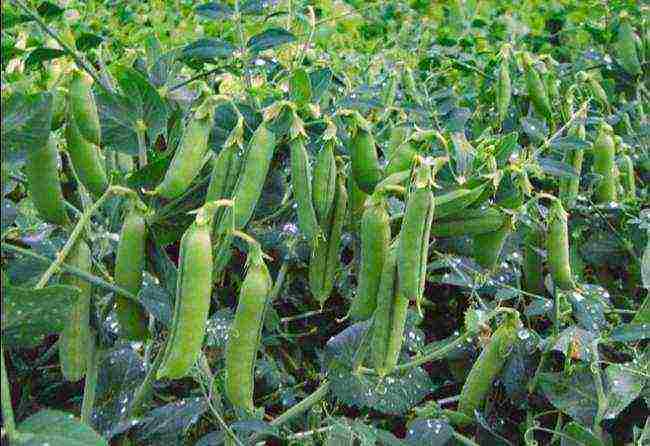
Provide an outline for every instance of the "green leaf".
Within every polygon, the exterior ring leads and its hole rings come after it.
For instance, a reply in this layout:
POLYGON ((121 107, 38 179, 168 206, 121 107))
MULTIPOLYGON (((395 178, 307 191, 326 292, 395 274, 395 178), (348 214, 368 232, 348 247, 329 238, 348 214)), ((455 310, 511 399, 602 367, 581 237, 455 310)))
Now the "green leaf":
POLYGON ((650 338, 650 325, 647 323, 630 323, 628 324, 622 324, 615 327, 609 335, 609 339, 613 341, 624 342, 633 342, 650 338))
POLYGON ((614 419, 633 401, 638 397, 648 381, 647 375, 649 366, 645 363, 645 369, 637 363, 628 363, 626 364, 611 364, 606 368, 605 373, 607 384, 607 396, 608 406, 604 416, 605 419, 614 419))
POLYGON ((584 361, 590 361, 594 353, 592 350, 591 345, 596 335, 592 332, 584 330, 578 327, 572 326, 562 331, 551 349, 563 353, 565 356, 569 356, 573 359, 578 359, 584 361))
POLYGON ((203 38, 205 39, 200 39, 185 46, 181 52, 180 59, 187 60, 193 60, 209 61, 231 57, 235 49, 230 43, 219 39, 211 38, 203 38))
POLYGON ((312 100, 312 91, 310 78, 306 70, 299 68, 294 71, 290 79, 290 94, 291 100, 300 105, 304 105, 312 100))
POLYGON ((135 438, 138 444, 178 444, 185 430, 189 427, 197 422, 199 418, 208 408, 208 404, 206 399, 202 397, 195 398, 187 398, 156 408, 145 415, 135 438))
POLYGON ((292 33, 282 28, 270 28, 250 38, 247 44, 248 48, 253 52, 257 53, 278 46, 295 41, 296 37, 292 33))
POLYGON ((594 332, 599 332, 607 327, 607 321, 605 317, 605 309, 610 306, 609 299, 609 294, 602 286, 587 284, 582 284, 579 290, 570 291, 566 293, 567 300, 569 301, 573 309, 573 314, 579 325, 586 330, 594 332))
POLYGON ((28 418, 19 425, 20 439, 18 444, 22 446, 41 446, 45 445, 54 446, 108 446, 108 442, 102 438, 90 427, 76 419, 73 414, 63 412, 54 410, 42 410, 28 418))
POLYGON ((543 373, 539 375, 539 384, 543 394, 550 402, 554 406, 561 411, 586 425, 592 426, 597 410, 597 394, 593 375, 588 366, 582 366, 574 370, 572 374, 558 373, 543 373))
POLYGON ((31 346, 38 344, 45 335, 59 332, 63 329, 71 308, 78 299, 80 290, 75 287, 60 285, 52 286, 37 290, 7 285, 3 287, 4 308, 2 314, 2 321, 3 339, 7 339, 9 344, 31 346))
POLYGON ((39 47, 32 51, 29 55, 25 61, 26 68, 33 68, 42 64, 43 62, 55 59, 63 56, 67 53, 63 50, 53 48, 39 47))
POLYGON ((527 135, 534 141, 539 142, 543 141, 548 134, 548 128, 545 122, 537 119, 528 117, 529 118, 523 118, 521 121, 522 128, 527 135))
POLYGON ((48 1, 44 1, 38 6, 37 11, 41 17, 48 19, 54 18, 63 14, 64 10, 55 4, 48 1))
POLYGON ((578 178, 579 176, 577 171, 571 166, 561 161, 559 161, 549 158, 542 158, 538 158, 538 162, 543 171, 548 174, 558 177, 563 178, 578 178))
POLYGON ((418 419, 409 425, 406 440, 407 444, 415 446, 445 446, 453 436, 454 430, 445 419, 426 419, 418 419))
POLYGON ((570 438, 562 437, 561 442, 561 446, 603 446, 604 443, 593 433, 588 429, 580 424, 575 422, 569 422, 564 427, 563 434, 570 438))
POLYGON ((15 93, 2 98, 2 129, 1 133, 2 161, 17 162, 23 162, 26 157, 26 152, 36 147, 43 147, 47 142, 51 128, 52 114, 52 94, 45 92, 34 94, 15 93))
POLYGON ((94 48, 98 47, 104 40, 101 36, 91 33, 82 33, 75 41, 76 48, 80 51, 85 51, 94 48))
POLYGON ((196 14, 202 16, 212 19, 222 19, 230 17, 232 14, 232 9, 227 5, 223 4, 220 2, 210 2, 197 6, 195 9, 196 14))

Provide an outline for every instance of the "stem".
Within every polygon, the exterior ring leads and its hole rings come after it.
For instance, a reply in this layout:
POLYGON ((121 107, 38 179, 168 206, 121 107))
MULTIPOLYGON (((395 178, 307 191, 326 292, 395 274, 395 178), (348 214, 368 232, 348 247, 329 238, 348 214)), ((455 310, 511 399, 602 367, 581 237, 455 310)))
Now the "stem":
POLYGON ((607 409, 608 401, 604 391, 603 384, 599 362, 598 344, 600 340, 594 339, 591 344, 593 359, 591 365, 591 370, 594 376, 594 380, 595 384, 598 401, 597 406, 597 411, 594 420, 594 433, 601 438, 602 432, 601 423, 605 415, 607 409))
POLYGON ((330 384, 328 381, 324 381, 313 393, 298 403, 270 422, 271 426, 279 426, 289 421, 299 415, 303 413, 323 399, 329 393, 330 384))
POLYGON ((132 402, 125 414, 124 419, 128 419, 138 412, 139 408, 143 404, 149 393, 158 370, 162 364, 166 348, 167 340, 163 344, 154 361, 147 372, 143 381, 136 391, 132 402))
POLYGON ((87 361, 88 362, 84 386, 83 398, 81 410, 81 421, 91 427, 91 422, 95 399, 97 385, 98 369, 98 364, 100 357, 100 353, 97 348, 95 336, 92 336, 88 350, 87 361))
POLYGON ((588 99, 570 118, 566 123, 551 136, 545 140, 543 144, 535 150, 533 154, 535 157, 545 148, 556 138, 562 134, 566 129, 573 125, 573 123, 586 109, 589 103, 588 99))
POLYGON ((148 162, 147 155, 147 149, 145 140, 145 136, 146 126, 142 121, 138 121, 136 128, 136 132, 138 143, 138 153, 139 167, 142 168, 146 166, 148 162))
MULTIPOLYGON (((122 288, 107 282, 91 274, 70 265, 64 263, 60 265, 60 270, 73 275, 92 284, 103 288, 107 290, 139 302, 137 296, 122 288)), ((22 255, 28 256, 34 259, 48 264, 52 262, 51 259, 23 248, 4 242, 2 242, 1 246, 3 250, 6 249, 22 255)))
POLYGON ((62 249, 57 255, 56 259, 45 272, 41 277, 35 287, 35 289, 41 289, 47 284, 49 280, 59 269, 74 246, 77 240, 81 235, 85 226, 89 223, 91 217, 104 203, 112 194, 136 194, 132 190, 119 186, 110 186, 104 193, 93 205, 86 209, 75 226, 68 240, 62 249))
POLYGON ((239 36, 240 44, 239 49, 240 55, 242 59, 243 70, 244 70, 247 88, 250 90, 252 87, 252 82, 250 72, 247 68, 246 64, 244 60, 244 56, 246 52, 243 27, 242 16, 240 9, 239 0, 235 0, 235 16, 237 20, 237 29, 239 36))
POLYGON ((456 441, 461 444, 468 446, 480 446, 472 440, 456 432, 453 432, 453 436, 456 441))
POLYGON ((285 260, 282 264, 277 276, 274 284, 269 295, 269 302, 273 302, 277 297, 283 285, 288 270, 289 262, 285 260))
POLYGON ((1 380, 0 384, 1 388, 1 401, 3 425, 9 443, 18 438, 18 432, 16 428, 14 415, 11 400, 11 396, 9 383, 6 369, 4 351, 4 346, 0 340, 0 358, 1 380))

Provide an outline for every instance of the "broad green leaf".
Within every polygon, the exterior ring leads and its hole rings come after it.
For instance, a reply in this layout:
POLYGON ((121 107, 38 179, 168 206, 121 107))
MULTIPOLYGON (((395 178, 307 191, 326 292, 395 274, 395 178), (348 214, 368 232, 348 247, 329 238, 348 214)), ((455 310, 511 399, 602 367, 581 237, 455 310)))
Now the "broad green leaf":
POLYGON ((291 100, 300 105, 303 105, 310 102, 312 98, 312 89, 309 75, 304 69, 300 68, 294 71, 290 79, 290 94, 291 100))
POLYGON ((75 41, 75 45, 79 51, 84 51, 98 47, 104 40, 101 36, 91 33, 82 33, 75 41))
POLYGON ((65 51, 58 49, 53 48, 39 47, 32 51, 29 55, 25 61, 26 68, 33 68, 34 66, 41 65, 43 62, 51 60, 56 59, 65 55, 65 51))
POLYGON ((18 443, 21 446, 108 446, 108 442, 102 438, 90 427, 82 423, 71 414, 59 411, 45 409, 31 416, 22 422, 18 427, 21 439, 18 443))
POLYGON ((564 435, 561 439, 561 446, 603 446, 604 444, 592 431, 576 422, 569 422, 564 427, 563 431, 564 435))
POLYGON ((23 162, 26 157, 26 152, 35 147, 41 147, 45 145, 49 137, 52 117, 52 95, 46 92, 31 94, 16 93, 2 97, 2 122, 1 127, 2 161, 23 162))
POLYGON ((613 341, 624 342, 633 342, 650 338, 650 321, 645 321, 647 322, 623 324, 616 326, 609 335, 609 339, 613 341))
POLYGON ((549 372, 540 374, 538 382, 543 394, 550 402, 554 406, 559 410, 585 425, 592 426, 597 410, 597 394, 594 381, 594 376, 587 365, 576 368, 571 374, 549 372))
POLYGON ((445 446, 453 436, 454 430, 445 419, 418 419, 409 425, 406 438, 406 443, 415 446, 445 446))
POLYGON ((187 45, 183 48, 180 55, 180 59, 191 60, 211 61, 230 57, 235 49, 233 45, 223 40, 211 38, 203 38, 205 39, 200 39, 187 45))
POLYGON ((542 158, 538 158, 538 162, 543 171, 547 174, 562 178, 578 178, 578 174, 573 167, 563 162, 548 158, 542 158))
POLYGON ((644 387, 648 382, 647 375, 650 370, 647 363, 641 365, 633 363, 625 364, 611 364, 606 368, 605 373, 607 384, 607 396, 608 406, 604 418, 607 419, 614 419, 633 401, 639 396, 644 387))
POLYGON ((188 398, 173 402, 157 408, 151 411, 144 416, 136 435, 135 438, 138 444, 174 444, 182 438, 184 431, 197 422, 201 416, 208 408, 208 404, 205 398, 201 397, 188 398))
POLYGON ((224 4, 221 2, 210 2, 197 6, 195 9, 196 14, 206 17, 210 19, 224 19, 230 17, 232 13, 232 8, 226 4, 224 4))
POLYGON ((296 37, 288 31, 282 28, 270 28, 250 38, 247 44, 247 46, 251 51, 256 53, 291 42, 295 41, 296 37))

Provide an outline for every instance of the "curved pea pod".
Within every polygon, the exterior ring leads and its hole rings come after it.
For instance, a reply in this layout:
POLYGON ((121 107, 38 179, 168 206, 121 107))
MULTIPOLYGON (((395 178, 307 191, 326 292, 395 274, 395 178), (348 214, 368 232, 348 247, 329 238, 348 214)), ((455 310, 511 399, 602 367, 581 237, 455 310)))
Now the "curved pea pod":
POLYGON ((508 110, 510 106, 512 95, 512 86, 509 68, 509 60, 507 57, 503 57, 499 68, 499 72, 496 84, 496 104, 498 121, 501 125, 507 116, 508 110))
POLYGON ((473 419, 475 411, 481 409, 487 396, 504 365, 510 352, 517 340, 517 334, 520 324, 518 318, 512 317, 502 324, 493 334, 489 342, 484 348, 471 369, 462 389, 458 405, 458 411, 473 419))
POLYGON ((592 76, 588 76, 588 82, 590 86, 592 93, 597 100, 608 110, 611 108, 608 97, 606 92, 600 83, 592 76))
POLYGON ((540 295, 544 295, 544 275, 543 270, 544 260, 538 251, 544 248, 543 232, 536 227, 526 227, 524 231, 523 262, 522 269, 522 285, 524 290, 533 294, 540 295))
POLYGON ((43 220, 53 224, 62 225, 68 224, 69 220, 67 215, 58 172, 57 147, 54 139, 51 135, 44 147, 36 147, 28 151, 25 167, 25 171, 27 179, 27 189, 36 209, 43 220))
POLYGON ((108 180, 104 166, 104 162, 98 146, 83 138, 74 120, 68 119, 65 131, 65 135, 67 143, 67 149, 75 171, 81 183, 87 188, 89 192, 95 196, 100 196, 108 187, 108 180))
POLYGON ((634 199, 636 196, 636 189, 634 167, 633 161, 629 155, 623 154, 620 158, 618 164, 620 175, 620 181, 626 198, 630 199, 634 199))
POLYGON ((575 288, 571 268, 569 249, 568 224, 568 215, 559 200, 553 200, 548 217, 548 231, 546 239, 547 258, 552 280, 559 289, 568 290, 575 288))
POLYGON ((231 199, 238 176, 241 164, 241 158, 238 152, 238 148, 235 144, 223 148, 217 156, 214 162, 205 201, 208 202, 223 199, 231 199))
POLYGON ((479 265, 488 270, 493 270, 496 266, 503 247, 508 236, 512 231, 512 219, 506 214, 504 223, 500 228, 495 231, 474 236, 472 241, 473 257, 479 265))
POLYGON ((504 214, 496 209, 489 208, 487 209, 470 209, 466 210, 460 215, 455 214, 444 219, 438 220, 432 225, 431 234, 435 237, 445 237, 472 236, 494 232, 504 225, 506 218, 504 214))
POLYGON ((398 292, 398 259, 397 248, 395 244, 388 252, 382 270, 379 291, 377 297, 377 303, 372 327, 371 340, 371 358, 375 369, 381 377, 391 373, 397 364, 403 341, 403 336, 408 308, 409 300, 398 292))
POLYGON ((348 192, 350 201, 350 215, 351 221, 353 225, 358 224, 357 222, 361 219, 366 202, 369 196, 362 190, 358 186, 351 175, 349 175, 347 184, 348 188, 348 192))
POLYGON ((419 305, 423 297, 429 246, 429 239, 433 220, 434 208, 434 197, 431 189, 432 175, 430 166, 422 164, 417 170, 414 185, 409 195, 399 237, 398 254, 398 262, 399 282, 398 293, 406 299, 415 301, 419 305))
POLYGON ((77 127, 80 135, 89 142, 97 146, 100 145, 101 137, 101 130, 98 112, 91 87, 93 82, 92 78, 85 73, 79 70, 74 70, 68 89, 69 107, 71 119, 77 127))
POLYGON ((615 160, 615 144, 612 135, 612 128, 607 124, 603 122, 600 127, 597 138, 593 147, 593 169, 600 177, 595 189, 595 197, 597 203, 608 203, 617 201, 617 182, 615 160))
POLYGON ((53 113, 52 117, 51 130, 55 130, 61 127, 65 121, 66 111, 66 98, 67 94, 64 88, 58 87, 53 89, 52 90, 52 105, 53 113))
POLYGON ((312 200, 312 181, 308 153, 300 137, 295 139, 290 142, 291 161, 291 179, 293 188, 293 192, 297 206, 298 226, 308 241, 312 244, 316 243, 320 233, 320 230, 312 200))
MULTIPOLYGON (((566 208, 572 208, 575 204, 579 191, 584 155, 584 149, 580 147, 575 147, 566 151, 564 155, 563 161, 572 167, 577 172, 577 177, 571 177, 569 178, 563 177, 559 179, 559 197, 566 208)), ((584 122, 581 122, 569 132, 574 136, 582 140, 586 140, 586 134, 584 122)))
POLYGON ((154 193, 166 199, 173 199, 178 197, 186 191, 200 172, 205 162, 206 156, 208 152, 208 140, 213 121, 211 110, 200 117, 196 117, 191 120, 185 129, 178 147, 175 152, 170 165, 161 183, 155 188, 154 193))
POLYGON ((370 203, 364 211, 361 223, 361 257, 356 294, 350 309, 350 316, 357 320, 364 320, 370 318, 376 306, 377 296, 379 289, 382 269, 385 262, 390 242, 391 235, 389 217, 383 196, 377 197, 373 196, 370 203))
POLYGON ((407 170, 410 170, 413 164, 414 159, 418 152, 410 141, 407 141, 398 146, 392 154, 385 169, 385 177, 388 177, 396 173, 407 170))
POLYGON ((529 54, 524 52, 523 58, 526 86, 529 98, 533 107, 537 113, 548 121, 551 121, 552 117, 552 112, 550 100, 545 86, 541 79, 537 70, 532 66, 533 62, 529 54))
MULTIPOLYGON (((116 285, 120 286, 133 294, 138 295, 142 285, 142 280, 146 257, 146 246, 147 230, 144 213, 137 203, 133 203, 124 220, 117 251, 114 276, 116 285)), ((115 303, 116 314, 120 329, 120 334, 128 340, 143 340, 149 336, 148 325, 148 316, 143 306, 139 303, 125 297, 117 295, 115 303)))
POLYGON ((261 194, 272 159, 275 147, 275 135, 266 127, 265 123, 261 123, 255 131, 250 141, 247 155, 242 167, 241 173, 238 180, 233 197, 234 203, 232 210, 234 213, 235 229, 243 229, 248 223, 254 211, 261 194))
POLYGON ((328 142, 317 155, 314 168, 314 172, 312 184, 312 197, 313 205, 319 225, 324 225, 328 222, 336 193, 336 188, 337 168, 334 155, 333 144, 328 142))
POLYGON ((636 47, 636 36, 632 24, 627 16, 621 15, 617 38, 614 44, 614 50, 616 59, 623 69, 629 74, 633 76, 637 76, 641 74, 642 70, 636 47))
POLYGON ((232 405, 252 413, 254 410, 253 394, 254 388, 254 369, 257 352, 259 348, 265 310, 272 285, 272 280, 262 257, 260 249, 256 248, 250 255, 248 263, 248 270, 240 291, 239 300, 234 320, 231 326, 230 333, 225 351, 225 393, 232 405))
POLYGON ((346 216, 347 198, 347 194, 342 178, 337 178, 337 192, 334 204, 334 211, 328 226, 328 231, 324 234, 325 239, 317 244, 312 250, 309 268, 309 281, 311 291, 314 297, 322 306, 329 297, 333 288, 334 284, 335 275, 340 262, 339 255, 340 244, 342 236, 342 231, 346 216))
POLYGON ((351 138, 350 145, 350 155, 351 159, 352 175, 359 188, 367 194, 371 194, 374 190, 375 186, 382 178, 382 171, 379 164, 376 146, 374 138, 370 132, 363 128, 358 127, 355 135, 351 138))
POLYGON ((434 201, 436 213, 435 219, 440 219, 454 214, 459 213, 480 198, 487 186, 487 183, 471 189, 461 188, 451 191, 445 194, 434 197, 434 201))
POLYGON ((198 212, 195 222, 186 231, 181 240, 180 247, 179 268, 172 326, 165 350, 161 367, 156 374, 158 378, 168 377, 174 379, 181 378, 187 375, 199 355, 204 337, 211 297, 213 264, 211 240, 211 216, 204 208, 198 212))
MULTIPOLYGON (((88 350, 91 340, 90 314, 92 287, 90 283, 71 275, 65 275, 62 280, 63 284, 74 286, 80 289, 79 299, 70 310, 68 319, 60 335, 59 342, 59 357, 62 373, 66 380, 75 382, 84 377, 86 371, 88 350)), ((89 273, 91 269, 91 253, 87 244, 80 239, 70 252, 66 260, 67 264, 89 273)))

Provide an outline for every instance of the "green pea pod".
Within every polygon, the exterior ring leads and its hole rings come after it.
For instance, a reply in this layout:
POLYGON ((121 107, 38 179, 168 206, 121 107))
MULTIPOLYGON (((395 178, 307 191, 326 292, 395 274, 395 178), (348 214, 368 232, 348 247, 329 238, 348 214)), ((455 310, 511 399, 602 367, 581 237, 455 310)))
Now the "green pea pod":
POLYGON ((505 222, 500 228, 495 231, 474 236, 472 241, 473 257, 481 267, 492 271, 497 265, 498 260, 508 235, 512 232, 512 219, 506 214, 505 222))
POLYGON ((239 300, 234 320, 231 326, 228 340, 225 351, 225 393, 230 402, 236 407, 246 410, 251 413, 254 411, 253 393, 254 389, 254 371, 255 361, 260 342, 265 310, 272 285, 272 280, 262 257, 261 251, 258 247, 252 249, 248 262, 248 270, 240 291, 239 300))
MULTIPOLYGON (((409 128, 404 126, 391 127, 390 131, 389 140, 386 149, 384 153, 387 159, 391 159, 394 155, 397 150, 408 140, 409 134, 409 128)), ((385 176, 389 176, 388 172, 385 176)))
POLYGON ((552 121, 552 112, 550 100, 545 86, 541 79, 537 70, 532 66, 533 62, 529 54, 524 52, 523 57, 523 61, 525 73, 525 78, 528 95, 535 111, 548 121, 552 121))
POLYGON ((213 264, 211 240, 211 223, 213 211, 204 207, 198 213, 194 223, 185 231, 180 243, 179 268, 177 279, 177 286, 172 325, 163 358, 161 367, 156 374, 159 379, 165 377, 176 379, 186 376, 197 359, 203 342, 210 304, 212 285, 212 276, 213 264))
POLYGON ((65 131, 65 135, 67 143, 67 149, 75 171, 81 183, 87 188, 89 192, 95 196, 100 196, 108 187, 108 180, 104 166, 104 162, 98 146, 82 137, 77 126, 76 122, 69 117, 65 131))
POLYGON ((499 72, 496 84, 496 104, 498 120, 499 124, 503 123, 507 115, 510 106, 512 95, 512 86, 509 67, 509 57, 504 56, 501 61, 499 72))
POLYGON ((56 130, 60 128, 63 124, 65 120, 66 114, 66 98, 67 94, 64 88, 57 87, 57 88, 52 89, 52 106, 53 112, 52 119, 51 130, 56 130))
POLYGON ((350 314, 353 319, 362 320, 370 318, 375 310, 380 283, 381 273, 387 254, 391 236, 389 217, 386 207, 385 200, 382 196, 373 196, 370 203, 364 211, 361 223, 361 257, 356 294, 350 309, 350 314))
POLYGON ((69 220, 67 215, 58 172, 57 157, 57 147, 54 139, 51 135, 44 147, 36 147, 28 151, 25 169, 29 194, 36 209, 43 220, 53 224, 62 225, 68 224, 69 220))
POLYGON ((316 300, 323 306, 325 302, 329 297, 332 291, 334 284, 335 275, 340 262, 339 253, 343 227, 346 218, 347 194, 342 178, 337 178, 337 192, 334 204, 334 211, 327 231, 324 235, 324 240, 316 245, 312 250, 309 268, 309 280, 311 292, 316 300))
MULTIPOLYGON (((62 373, 66 380, 74 382, 78 381, 84 377, 87 365, 87 355, 91 340, 90 314, 92 287, 90 283, 71 275, 65 275, 62 280, 63 284, 74 286, 80 289, 79 299, 69 311, 69 315, 59 339, 59 357, 62 373)), ((91 268, 91 253, 87 244, 80 239, 69 253, 66 263, 90 274, 91 268)))
MULTIPOLYGON (((206 202, 216 201, 222 199, 231 199, 239 176, 242 162, 242 158, 236 145, 232 145, 224 147, 217 157, 213 164, 210 181, 206 195, 206 202)), ((217 228, 220 227, 223 215, 229 215, 226 209, 218 209, 214 220, 217 228)), ((219 263, 215 256, 215 265, 219 263)))
POLYGON ((403 336, 408 308, 409 300, 398 292, 398 252, 396 243, 388 252, 382 270, 371 335, 371 358, 375 369, 381 377, 391 373, 397 364, 403 341, 403 336))
POLYGON ((543 270, 544 260, 539 251, 544 247, 543 232, 536 227, 525 227, 524 234, 522 284, 525 291, 538 295, 544 295, 544 277, 543 270))
MULTIPOLYGON (((122 227, 115 265, 115 284, 137 296, 141 288, 146 256, 146 246, 147 230, 144 213, 137 203, 132 203, 131 208, 126 216, 122 227)), ((117 296, 115 303, 116 314, 120 329, 120 334, 127 339, 140 341, 149 337, 147 313, 142 305, 122 296, 117 296)))
POLYGON ((208 97, 197 111, 197 115, 192 119, 184 130, 181 140, 163 180, 156 188, 154 193, 166 199, 173 199, 179 197, 188 189, 203 167, 209 149, 208 140, 213 121, 214 98, 208 97))
POLYGON ((472 189, 460 188, 439 196, 434 196, 434 201, 436 213, 436 220, 462 212, 466 208, 473 204, 483 193, 486 188, 487 184, 482 185, 472 189))
POLYGON ((575 288, 571 269, 569 249, 568 226, 568 215, 559 200, 553 200, 548 217, 548 233, 546 239, 546 245, 549 269, 555 285, 560 289, 569 290, 575 288))
POLYGON ((486 209, 472 209, 466 210, 459 216, 455 214, 439 221, 436 221, 431 230, 431 234, 436 237, 476 236, 476 235, 489 233, 497 230, 503 226, 506 218, 502 212, 492 208, 486 209))
POLYGON ((101 141, 101 130, 98 112, 91 87, 93 82, 92 78, 81 70, 75 70, 72 75, 68 91, 69 105, 69 109, 71 116, 71 120, 75 123, 82 138, 98 147, 101 141))
POLYGON ((633 161, 629 155, 623 154, 620 158, 618 163, 620 174, 620 179, 623 190, 625 194, 625 198, 630 199, 636 198, 636 189, 634 167, 633 161))
POLYGON ((614 44, 614 52, 618 62, 629 75, 636 76, 643 74, 636 47, 636 38, 634 29, 629 19, 626 15, 621 15, 617 38, 614 44))
POLYGON ((433 220, 434 208, 434 197, 431 190, 432 178, 432 173, 430 165, 422 164, 416 170, 416 175, 412 190, 410 191, 399 237, 398 255, 398 262, 399 282, 398 293, 405 298, 416 302, 419 306, 423 297, 423 293, 426 276, 430 234, 433 220))
POLYGON ((235 206, 231 209, 234 213, 235 229, 243 229, 248 223, 254 211, 261 194, 272 159, 275 147, 275 135, 263 123, 258 126, 250 141, 247 155, 242 167, 241 173, 238 180, 233 197, 235 206))
POLYGON ((597 138, 593 147, 593 169, 596 174, 601 175, 595 190, 596 203, 605 203, 616 202, 617 198, 617 182, 615 166, 615 144, 612 135, 612 129, 607 123, 601 123, 597 138))
POLYGON ((320 230, 312 200, 312 184, 311 171, 309 163, 309 155, 300 137, 290 141, 291 161, 291 179, 293 188, 293 192, 297 206, 298 226, 306 238, 311 244, 315 244, 320 236, 320 230))
MULTIPOLYGON (((566 150, 564 157, 564 162, 574 168, 578 176, 569 178, 563 177, 559 179, 559 197, 562 201, 564 206, 570 209, 574 207, 576 202, 579 191, 581 173, 584 156, 584 149, 577 147, 566 150)), ((580 122, 572 133, 575 136, 582 140, 586 140, 586 135, 584 123, 580 122)))
MULTIPOLYGON (((647 240, 645 250, 641 262, 641 274, 642 284, 646 289, 650 290, 650 229, 646 233, 647 240)), ((646 301, 647 304, 647 298, 646 301)))
POLYGON ((473 419, 475 411, 481 408, 496 379, 506 362, 507 357, 517 340, 517 335, 520 325, 518 318, 512 317, 502 324, 493 334, 489 342, 484 348, 471 369, 462 389, 458 405, 458 411, 473 419))
POLYGON ((382 178, 382 172, 379 164, 377 151, 375 141, 371 133, 364 128, 358 127, 356 133, 352 138, 350 142, 350 155, 351 159, 352 175, 359 188, 370 195, 374 190, 375 186, 382 178))
POLYGON ((336 188, 337 168, 334 155, 333 143, 327 142, 317 156, 316 159, 312 184, 312 197, 313 205, 318 221, 321 226, 325 225, 329 220, 336 192, 336 188))
POLYGON ((347 184, 349 197, 350 197, 350 216, 352 225, 356 226, 360 220, 362 216, 368 196, 364 191, 359 188, 357 184, 354 180, 352 175, 349 175, 347 184))
POLYGON ((411 169, 414 159, 418 152, 410 141, 407 141, 398 146, 392 154, 385 169, 385 178, 399 172, 411 169))

